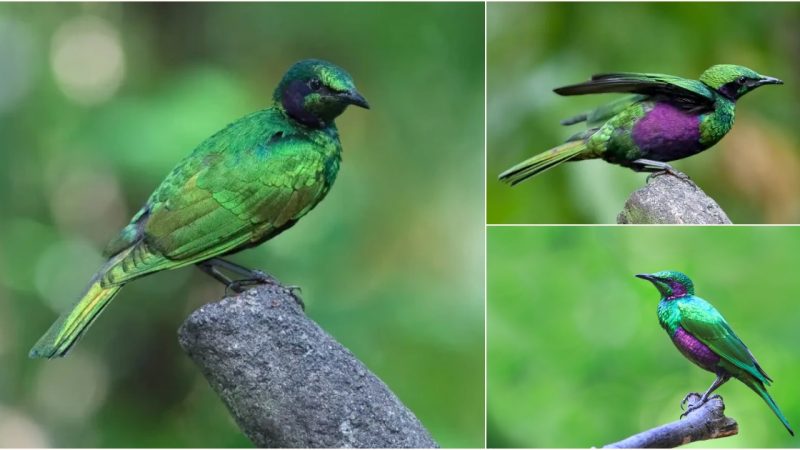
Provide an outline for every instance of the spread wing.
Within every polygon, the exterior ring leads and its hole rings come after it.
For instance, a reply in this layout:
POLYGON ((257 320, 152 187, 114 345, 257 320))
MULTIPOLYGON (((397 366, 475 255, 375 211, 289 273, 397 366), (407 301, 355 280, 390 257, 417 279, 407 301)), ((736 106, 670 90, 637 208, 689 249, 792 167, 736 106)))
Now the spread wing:
POLYGON ((708 303, 701 299, 696 298, 690 302, 682 302, 678 304, 681 315, 681 327, 710 348, 714 352, 729 362, 747 372, 757 379, 768 385, 771 380, 760 366, 749 350, 733 331, 718 311, 708 303))
POLYGON ((553 91, 561 95, 578 95, 600 93, 633 93, 661 97, 687 109, 696 110, 712 109, 714 105, 714 92, 701 82, 663 74, 623 73, 611 73, 607 74, 594 75, 590 81, 558 88, 553 91))
POLYGON ((222 139, 216 134, 192 155, 172 171, 132 222, 111 245, 107 253, 112 254, 131 246, 136 246, 130 257, 107 275, 109 282, 120 283, 154 271, 190 264, 268 239, 293 224, 315 206, 326 195, 338 167, 338 146, 326 149, 302 137, 283 130, 269 133, 238 133, 230 127, 222 132, 238 139, 222 139))

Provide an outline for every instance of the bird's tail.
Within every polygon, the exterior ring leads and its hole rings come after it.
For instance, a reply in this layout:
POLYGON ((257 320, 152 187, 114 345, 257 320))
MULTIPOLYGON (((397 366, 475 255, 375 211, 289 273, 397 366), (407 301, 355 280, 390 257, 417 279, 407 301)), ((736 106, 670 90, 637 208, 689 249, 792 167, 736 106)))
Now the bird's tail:
POLYGON ((526 179, 574 158, 580 155, 586 148, 585 143, 581 140, 566 143, 539 154, 520 163, 512 167, 500 174, 499 179, 504 182, 510 183, 512 186, 526 179))
POLYGON ((788 421, 782 413, 777 405, 767 391, 763 383, 756 380, 748 379, 745 384, 762 397, 774 413, 793 437, 794 433, 788 422, 788 421))
POLYGON ((131 251, 128 249, 115 256, 94 275, 88 287, 80 299, 75 303, 71 309, 60 316, 34 346, 29 353, 30 358, 51 358, 64 356, 89 327, 104 308, 121 288, 122 284, 103 286, 102 278, 108 270, 122 260, 131 251))

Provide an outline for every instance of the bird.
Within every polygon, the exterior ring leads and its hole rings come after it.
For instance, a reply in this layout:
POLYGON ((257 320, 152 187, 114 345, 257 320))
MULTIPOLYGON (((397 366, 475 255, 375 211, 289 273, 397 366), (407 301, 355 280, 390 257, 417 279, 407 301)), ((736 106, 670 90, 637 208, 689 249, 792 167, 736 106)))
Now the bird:
POLYGON ((132 219, 108 245, 103 253, 107 260, 91 278, 86 289, 74 305, 61 315, 30 350, 30 358, 51 358, 64 356, 126 283, 153 273, 194 265, 236 292, 248 285, 278 282, 273 277, 259 270, 252 270, 221 258, 265 242, 291 227, 317 205, 331 189, 340 167, 342 148, 334 120, 351 104, 369 110, 369 104, 356 88, 350 74, 332 62, 307 58, 292 65, 274 90, 271 106, 238 119, 205 140, 173 168, 132 219), (235 281, 223 272, 245 277, 235 281))
POLYGON ((613 73, 594 75, 590 81, 558 88, 553 91, 563 96, 603 93, 628 93, 632 94, 571 118, 562 121, 563 126, 584 123, 587 129, 572 136, 563 144, 525 160, 500 174, 499 179, 513 185, 565 162, 599 158, 611 163, 642 172, 665 172, 678 175, 668 162, 688 157, 710 148, 730 131, 734 123, 736 101, 744 95, 761 86, 771 84, 784 84, 780 79, 761 75, 750 69, 739 65, 721 64, 710 67, 696 80, 661 74, 643 73, 613 73))
MULTIPOLYGON (((712 393, 732 377, 739 380, 759 395, 767 404, 793 437, 794 433, 787 420, 765 388, 773 381, 756 360, 753 355, 719 312, 707 301, 695 295, 694 284, 688 276, 678 271, 662 271, 650 274, 637 274, 636 277, 649 281, 656 287, 662 296, 657 309, 660 326, 665 329, 677 349, 688 359, 700 367, 715 374, 716 378, 707 391, 682 416, 703 405, 712 393)), ((690 396, 696 394, 688 394, 681 403, 682 407, 690 396)))

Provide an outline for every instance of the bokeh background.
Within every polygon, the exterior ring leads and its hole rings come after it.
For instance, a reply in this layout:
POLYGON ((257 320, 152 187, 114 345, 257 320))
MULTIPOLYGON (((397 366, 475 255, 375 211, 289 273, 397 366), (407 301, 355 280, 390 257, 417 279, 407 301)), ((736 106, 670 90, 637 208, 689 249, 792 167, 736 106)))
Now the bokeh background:
MULTIPOLYGON (((697 295, 713 303, 775 381, 769 391, 794 428, 800 427, 800 365, 796 345, 800 337, 796 299, 800 281, 791 271, 800 264, 800 235, 795 227, 490 227, 488 234, 488 447, 600 447, 652 427, 679 419, 679 403, 687 392, 705 392, 715 377, 682 357, 659 325, 656 310, 660 295, 649 282, 635 278, 633 274, 663 270, 681 270, 694 280, 697 295)), ((726 414, 739 422, 740 432, 738 436, 692 444, 693 447, 798 447, 797 439, 790 436, 760 397, 735 379, 718 389, 726 404, 726 414)))
POLYGON ((673 164, 677 169, 685 172, 722 206, 734 223, 800 223, 800 107, 800 3, 590 3, 564 2, 560 3, 489 3, 488 8, 488 155, 487 190, 489 223, 614 223, 629 193, 643 185, 646 175, 600 161, 587 161, 562 165, 512 188, 496 180, 499 173, 516 163, 559 144, 582 128, 560 126, 559 121, 618 97, 614 94, 561 97, 552 92, 553 88, 585 80, 595 73, 622 71, 666 73, 696 79, 706 68, 719 63, 741 64, 784 80, 786 85, 765 87, 742 98, 737 108, 735 127, 719 144, 703 153, 673 164))
POLYGON ((121 447, 211 447, 250 446, 213 392, 177 344, 176 329, 193 309, 222 297, 223 287, 191 267, 129 283, 67 359, 55 361, 29 361, 25 353, 58 314, 72 303, 101 261, 100 252, 174 165, 204 139, 236 118, 269 105, 274 86, 291 63, 310 56, 328 59, 348 69, 373 110, 350 109, 337 121, 345 150, 342 171, 328 198, 290 231, 259 248, 234 257, 239 263, 264 269, 286 283, 301 285, 309 316, 363 360, 412 409, 442 446, 475 447, 483 445, 484 400, 483 295, 483 97, 484 4, 158 4, 0 4, 0 327, 0 446, 121 447))

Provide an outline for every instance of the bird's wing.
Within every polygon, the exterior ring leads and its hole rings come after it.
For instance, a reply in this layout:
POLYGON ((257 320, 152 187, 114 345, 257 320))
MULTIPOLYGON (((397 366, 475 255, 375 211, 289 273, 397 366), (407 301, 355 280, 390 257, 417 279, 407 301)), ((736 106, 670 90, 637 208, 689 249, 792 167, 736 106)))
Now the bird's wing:
POLYGON ((757 379, 767 384, 772 381, 760 366, 750 351, 733 331, 719 312, 707 302, 695 297, 690 301, 680 301, 678 305, 681 316, 680 326, 687 332, 699 340, 721 357, 732 364, 747 372, 757 379))
POLYGON ((305 140, 282 137, 273 141, 238 160, 221 155, 204 170, 188 179, 169 199, 154 208, 144 229, 146 240, 170 259, 185 259, 201 253, 228 251, 228 243, 245 237, 255 241, 271 230, 280 230, 301 217, 314 206, 330 185, 325 174, 331 169, 324 153, 305 140))
POLYGON ((135 245, 138 250, 108 274, 108 281, 118 284, 157 270, 182 266, 227 253, 238 248, 262 241, 289 227, 316 205, 326 193, 335 174, 338 158, 331 158, 313 143, 288 133, 278 132, 261 144, 242 149, 220 147, 187 159, 168 176, 133 221, 112 244, 107 253, 114 253, 117 248, 135 245))
POLYGON ((614 101, 602 105, 594 109, 573 117, 561 121, 561 125, 570 125, 586 121, 587 128, 593 128, 602 126, 608 120, 618 114, 631 105, 646 98, 646 96, 637 94, 620 98, 614 101))
POLYGON ((633 93, 661 97, 687 109, 711 109, 714 105, 714 93, 705 85, 699 81, 661 74, 627 73, 612 73, 606 74, 594 75, 590 81, 558 88, 553 90, 560 95, 578 95, 598 93, 633 93))

